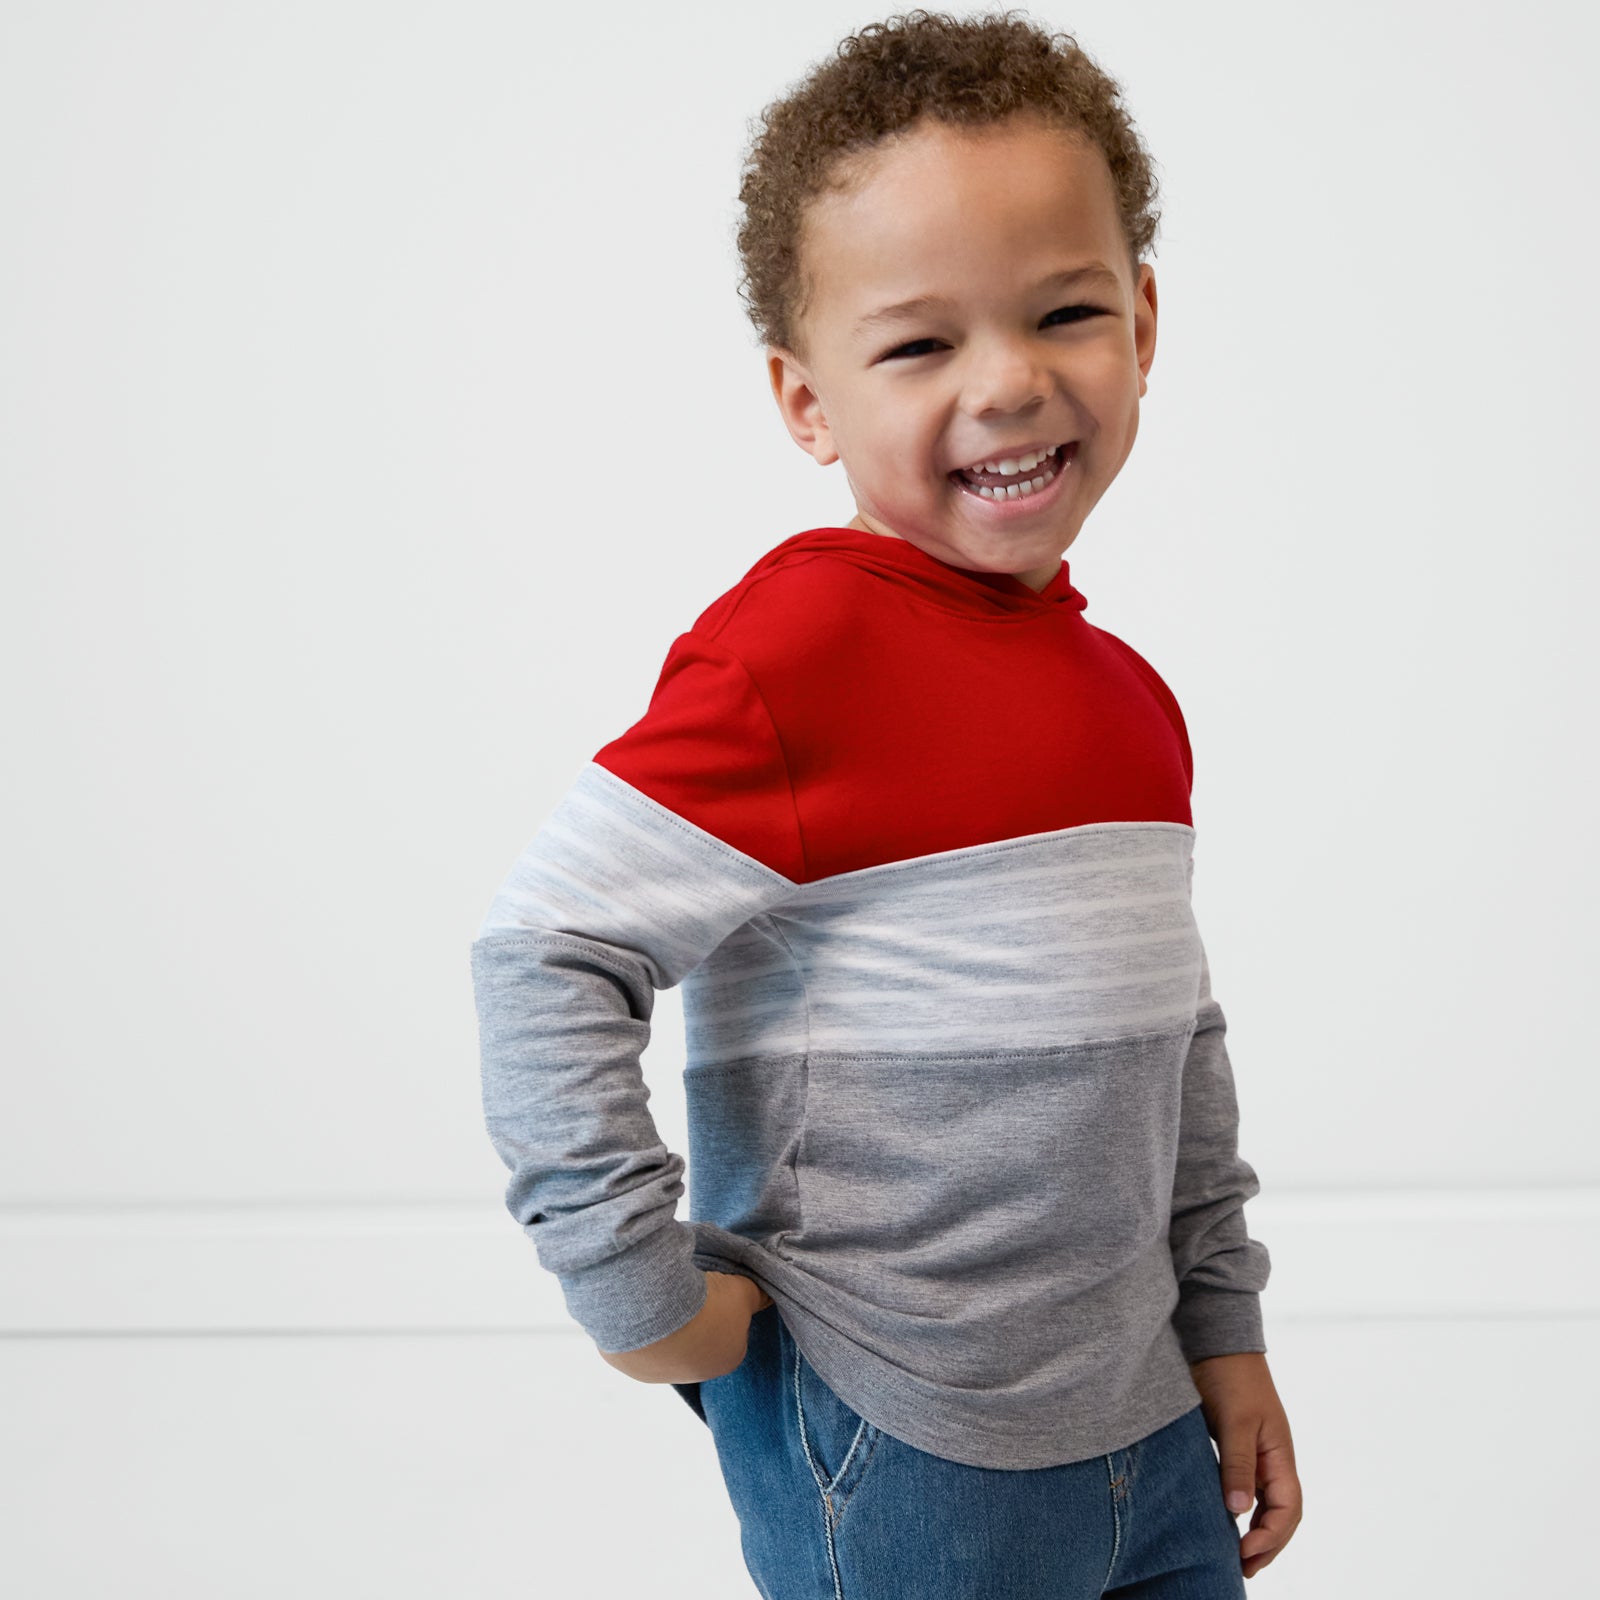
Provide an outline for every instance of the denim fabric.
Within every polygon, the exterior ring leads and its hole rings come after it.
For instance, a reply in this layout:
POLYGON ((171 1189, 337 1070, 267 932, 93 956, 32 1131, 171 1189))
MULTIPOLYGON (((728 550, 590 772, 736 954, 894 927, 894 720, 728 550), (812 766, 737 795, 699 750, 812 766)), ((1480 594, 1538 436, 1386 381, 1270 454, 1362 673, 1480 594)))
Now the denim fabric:
POLYGON ((731 1374, 701 1383, 673 1386, 709 1426, 740 1529, 744 1560, 763 1600, 1135 1600, 1237 1600, 1245 1594, 1237 1529, 1223 1503, 1217 1457, 1199 1405, 1139 1441, 1077 1462, 1035 1469, 1009 1470, 966 1465, 923 1452, 868 1423, 822 1383, 773 1305, 752 1318, 746 1359, 731 1374))

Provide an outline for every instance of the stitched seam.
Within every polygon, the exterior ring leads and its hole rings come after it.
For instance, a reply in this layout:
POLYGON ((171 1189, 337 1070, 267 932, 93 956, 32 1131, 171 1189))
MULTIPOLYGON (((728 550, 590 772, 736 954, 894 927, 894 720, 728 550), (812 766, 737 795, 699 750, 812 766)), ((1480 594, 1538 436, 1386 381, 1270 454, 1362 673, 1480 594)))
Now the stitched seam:
POLYGON ((1008 1061, 1047 1060, 1065 1053, 1077 1053, 1090 1050, 1103 1050, 1148 1040, 1177 1039, 1189 1033, 1190 1029, 1187 1023, 1183 1028, 1172 1026, 1136 1033, 1106 1036, 1053 1046, 1025 1047, 1007 1051, 962 1051, 920 1052, 912 1050, 882 1053, 818 1052, 818 1058, 827 1062, 895 1062, 960 1063, 984 1061, 1008 1061))
POLYGON ((1148 820, 1117 820, 1073 825, 1009 839, 925 853, 898 861, 883 863, 833 874, 796 886, 803 890, 834 890, 841 880, 883 875, 893 872, 919 870, 930 871, 929 864, 954 856, 973 857, 1014 849, 1037 849, 1042 839, 1056 835, 1122 831, 1136 829, 1148 831, 1166 831, 1197 838, 1197 829, 1191 824, 1156 819, 1148 820))
POLYGON ((805 1428, 801 1384, 800 1352, 797 1342, 794 1347, 793 1378, 794 1399, 802 1447, 814 1479, 819 1489, 825 1493, 827 1487, 810 1448, 809 1439, 805 1428))
MULTIPOLYGON (((800 1069, 803 1075, 803 1095, 798 1129, 789 1166, 794 1197, 794 1215, 800 1231, 804 1231, 804 1217, 798 1173, 800 1150, 805 1138, 808 1117, 811 1064, 811 1018, 809 1002, 809 988, 804 967, 775 918, 768 914, 763 920, 790 960, 801 991, 804 1023, 800 1069)), ((788 1230, 782 1230, 774 1241, 774 1251, 779 1254, 777 1243, 788 1230)))
MULTIPOLYGON (((753 1053, 726 1060, 692 1065, 684 1070, 687 1077, 709 1076, 725 1072, 745 1072, 755 1068, 765 1068, 793 1059, 803 1063, 916 1062, 934 1065, 987 1061, 1004 1062, 1048 1061, 1067 1053, 1106 1049, 1126 1044, 1179 1038, 1188 1031, 1188 1025, 1181 1029, 1175 1025, 1128 1034, 1118 1034, 1071 1041, 1060 1044, 1002 1050, 905 1051, 876 1053, 791 1049, 753 1053)), ((809 1038, 809 1012, 806 1031, 809 1038)))
POLYGON ((760 685, 746 662, 731 648, 721 643, 720 636, 748 594, 748 589, 726 619, 708 639, 727 654, 741 669, 767 716, 783 764, 801 863, 801 876, 799 882, 809 881, 810 876, 805 841, 792 775, 792 771, 782 732, 760 685))
POLYGON ((868 1442, 868 1448, 857 1474, 856 1487, 860 1485, 882 1434, 863 1418, 859 1422, 855 1435, 840 1467, 831 1480, 824 1483, 817 1465, 811 1453, 804 1423, 803 1405, 801 1401, 801 1352, 795 1344, 795 1383, 796 1405, 802 1440, 814 1477, 823 1493, 825 1508, 832 1509, 832 1526, 837 1527, 853 1494, 854 1488, 839 1501, 836 1509, 832 1508, 831 1495, 843 1479, 851 1461, 864 1437, 868 1442))
MULTIPOLYGON (((620 786, 668 824, 703 844, 708 844, 752 876, 761 875, 769 879, 775 879, 791 890, 801 887, 800 881, 791 879, 674 812, 614 773, 597 761, 592 760, 587 764, 604 775, 610 783, 620 786)), ((785 755, 786 782, 788 778, 788 763, 785 755)), ((792 782, 790 786, 792 804, 792 782)), ((797 833, 799 824, 796 816, 797 833)))
MULTIPOLYGON (((881 1432, 864 1421, 857 1433, 857 1441, 865 1435, 868 1439, 868 1450, 857 1473, 855 1485, 840 1503, 836 1521, 841 1521, 848 1503, 862 1483, 878 1444, 883 1436, 881 1432)), ((853 1441, 851 1454, 856 1446, 853 1441)))
POLYGON ((830 1492, 839 1485, 860 1443, 865 1431, 866 1425, 864 1420, 859 1424, 854 1437, 844 1459, 829 1485, 830 1492))
POLYGON ((804 1052, 800 1050, 777 1051, 771 1054, 754 1054, 723 1061, 695 1064, 685 1069, 685 1077, 690 1078, 712 1077, 726 1073, 737 1074, 747 1073, 753 1068, 769 1067, 791 1059, 804 1061, 804 1052))
POLYGON ((835 1600, 843 1600, 834 1540, 834 1521, 828 1497, 829 1486, 825 1484, 811 1449, 806 1429, 801 1394, 801 1355, 798 1344, 794 1343, 793 1383, 798 1429, 804 1453, 813 1477, 819 1488, 819 1501, 823 1519, 825 1541, 833 1583, 835 1600))
POLYGON ((1116 1561, 1120 1546, 1120 1515, 1118 1511, 1113 1457, 1109 1454, 1105 1458, 1107 1465, 1111 1504, 1113 1514, 1114 1532, 1113 1547, 1105 1579, 1102 1585, 1103 1591, 1110 1588, 1116 1561))

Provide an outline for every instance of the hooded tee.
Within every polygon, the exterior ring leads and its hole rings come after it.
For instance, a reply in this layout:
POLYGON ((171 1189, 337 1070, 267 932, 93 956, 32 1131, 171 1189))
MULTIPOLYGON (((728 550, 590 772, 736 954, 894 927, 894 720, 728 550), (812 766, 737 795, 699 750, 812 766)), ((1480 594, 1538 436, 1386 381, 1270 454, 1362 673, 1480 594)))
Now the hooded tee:
MULTIPOLYGON (((894 1438, 957 1463, 1016 1470, 1061 1465, 1128 1446, 1200 1402, 1187 1364, 1219 1354, 1265 1350, 1260 1305, 1270 1257, 1247 1233, 1242 1205, 1260 1186, 1237 1149, 1238 1111, 1224 1028, 1193 910, 1192 756, 1180 705, 1150 663, 1086 617, 1066 561, 1039 593, 1013 576, 956 568, 901 538, 823 526, 775 546, 672 643, 644 715, 587 762, 496 893, 471 950, 488 1134, 511 1174, 505 1202, 561 1285, 568 1311, 604 1352, 630 1351, 678 1331, 706 1302, 705 1271, 744 1274, 764 1288, 808 1362, 847 1405, 894 1438), (677 1217, 686 1162, 660 1141, 640 1068, 656 991, 681 985, 685 1023, 690 1215, 677 1217)), ((673 1385, 702 1417, 697 1384, 673 1385)))

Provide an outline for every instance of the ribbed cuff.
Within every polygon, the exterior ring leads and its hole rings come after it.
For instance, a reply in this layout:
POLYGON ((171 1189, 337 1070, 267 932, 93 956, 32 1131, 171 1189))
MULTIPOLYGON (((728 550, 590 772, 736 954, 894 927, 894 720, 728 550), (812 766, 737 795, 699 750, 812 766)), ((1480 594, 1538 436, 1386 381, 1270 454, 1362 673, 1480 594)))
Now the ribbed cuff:
POLYGON ((1190 1365, 1217 1355, 1266 1351, 1259 1292, 1223 1290, 1210 1287, 1180 1286, 1180 1300, 1171 1317, 1186 1360, 1190 1365))
POLYGON ((691 1227, 675 1220, 627 1250, 575 1272, 559 1275, 568 1311, 604 1353, 622 1353, 656 1342, 683 1327, 702 1309, 708 1295, 703 1272, 690 1261, 697 1239, 691 1227))

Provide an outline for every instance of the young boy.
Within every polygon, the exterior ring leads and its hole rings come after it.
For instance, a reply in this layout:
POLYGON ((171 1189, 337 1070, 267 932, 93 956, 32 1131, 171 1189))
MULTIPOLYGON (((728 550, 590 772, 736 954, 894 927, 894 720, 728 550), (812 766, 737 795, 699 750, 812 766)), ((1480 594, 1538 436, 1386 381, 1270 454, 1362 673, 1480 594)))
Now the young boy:
POLYGON ((1242 1216, 1259 1183, 1236 1149, 1237 1110, 1222 1017, 1192 910, 1192 758, 1178 701, 1144 657, 1088 620, 1063 554, 1130 455, 1155 346, 1154 178, 1115 85, 1066 37, 1002 16, 963 21, 919 12, 864 29, 766 114, 741 186, 743 289, 787 430, 818 463, 843 462, 857 516, 782 541, 674 641, 643 718, 596 753, 510 873, 472 946, 488 1130, 512 1174, 506 1201, 607 1362, 645 1382, 673 1384, 711 1429, 753 1577, 765 1597, 1232 1597, 1291 1537, 1301 1512, 1291 1436, 1267 1367, 1259 1301, 1270 1263, 1242 1216), (676 1219, 685 1162, 659 1141, 639 1067, 656 991, 683 983, 693 1218, 676 1219), (1231 1521, 1260 1492, 1243 1541, 1231 1521))

